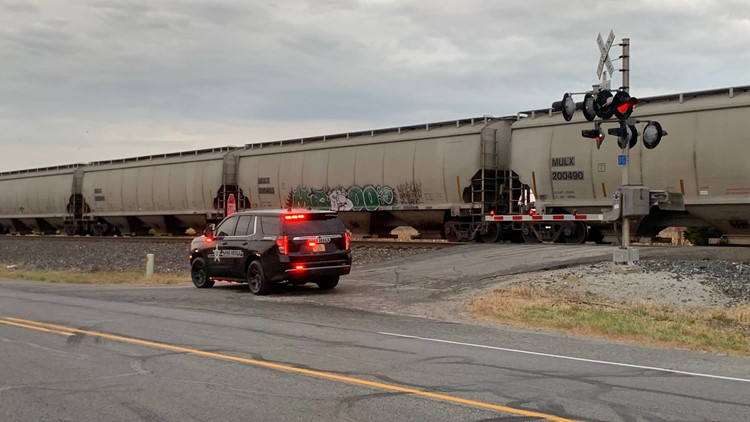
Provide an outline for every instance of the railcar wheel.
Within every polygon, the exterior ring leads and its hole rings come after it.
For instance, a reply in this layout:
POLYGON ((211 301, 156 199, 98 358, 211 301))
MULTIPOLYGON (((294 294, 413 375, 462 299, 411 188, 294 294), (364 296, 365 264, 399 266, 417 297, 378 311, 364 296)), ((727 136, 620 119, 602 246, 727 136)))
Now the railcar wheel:
POLYGON ((569 228, 566 228, 565 238, 565 242, 569 244, 580 244, 585 243, 587 237, 588 231, 587 226, 583 223, 577 222, 570 226, 573 233, 568 233, 569 228))
POLYGON ((486 228, 488 229, 484 232, 480 231, 479 236, 479 240, 483 243, 492 243, 497 242, 500 238, 501 230, 499 224, 488 224, 486 228))
POLYGON ((444 231, 446 240, 453 242, 459 242, 460 240, 457 231, 459 224, 455 221, 449 221, 444 224, 444 231))
POLYGON ((321 290, 330 290, 336 287, 339 281, 339 276, 332 276, 323 278, 317 280, 316 283, 321 290))
POLYGON ((191 266, 191 278, 194 285, 198 288, 210 288, 214 285, 214 281, 209 279, 208 274, 206 268, 206 264, 203 258, 195 258, 191 266))
POLYGON ((523 236, 524 243, 540 243, 540 241, 536 234, 531 227, 523 227, 522 232, 522 238, 523 236))
POLYGON ((272 290, 272 284, 266 277, 259 261, 256 260, 251 262, 247 270, 247 278, 250 292, 256 295, 267 295, 272 290))

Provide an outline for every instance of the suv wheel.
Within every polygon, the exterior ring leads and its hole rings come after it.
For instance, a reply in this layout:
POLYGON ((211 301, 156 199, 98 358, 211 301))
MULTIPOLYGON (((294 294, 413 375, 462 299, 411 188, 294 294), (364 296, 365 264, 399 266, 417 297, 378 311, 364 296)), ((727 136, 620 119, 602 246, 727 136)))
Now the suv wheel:
POLYGON ((203 258, 195 258, 191 266, 191 275, 192 281, 195 286, 199 288, 210 288, 214 285, 214 281, 209 279, 208 274, 206 270, 206 266, 205 262, 203 258))
POLYGON ((339 281, 339 276, 328 276, 330 277, 321 278, 316 281, 316 283, 320 289, 324 290, 328 290, 332 289, 336 287, 339 281))
POLYGON ((247 278, 250 292, 256 295, 265 295, 271 292, 272 283, 267 280, 262 267, 259 261, 256 260, 251 262, 247 270, 247 278))

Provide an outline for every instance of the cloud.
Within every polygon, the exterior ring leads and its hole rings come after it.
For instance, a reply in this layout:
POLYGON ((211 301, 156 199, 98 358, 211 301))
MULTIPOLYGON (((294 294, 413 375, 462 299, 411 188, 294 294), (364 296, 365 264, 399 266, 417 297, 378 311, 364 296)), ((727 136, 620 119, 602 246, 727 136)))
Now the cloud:
MULTIPOLYGON (((143 0, 139 1, 93 0, 80 2, 7 0, 0 3, 0 123, 0 146, 14 145, 12 158, 0 158, 0 170, 77 161, 84 150, 88 161, 120 154, 137 155, 235 143, 244 139, 276 139, 422 123, 486 115, 512 115, 519 111, 546 107, 567 91, 582 91, 597 82, 595 71, 600 56, 594 40, 599 32, 606 37, 613 22, 617 41, 626 36, 631 39, 631 87, 636 95, 656 95, 746 84, 745 70, 750 64, 750 52, 743 45, 750 36, 750 5, 743 1, 635 1, 627 2, 567 1, 564 8, 554 1, 517 2, 475 1, 462 3, 385 0, 348 0, 253 2, 234 0, 143 0), (46 157, 50 145, 68 145, 72 152, 46 157)), ((619 57, 619 47, 612 47, 611 58, 619 57)))

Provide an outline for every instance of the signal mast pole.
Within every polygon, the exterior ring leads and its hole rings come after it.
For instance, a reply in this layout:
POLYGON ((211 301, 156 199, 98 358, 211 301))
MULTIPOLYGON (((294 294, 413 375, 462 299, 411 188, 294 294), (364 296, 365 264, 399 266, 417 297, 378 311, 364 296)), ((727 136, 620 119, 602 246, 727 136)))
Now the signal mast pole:
MULTIPOLYGON (((629 79, 630 65, 630 38, 622 38, 622 84, 621 90, 629 93, 630 83, 629 79)), ((622 169, 622 186, 629 186, 630 147, 625 143, 621 153, 626 155, 626 162, 622 169)), ((630 245, 630 217, 623 217, 622 226, 622 237, 621 248, 627 250, 630 245)))

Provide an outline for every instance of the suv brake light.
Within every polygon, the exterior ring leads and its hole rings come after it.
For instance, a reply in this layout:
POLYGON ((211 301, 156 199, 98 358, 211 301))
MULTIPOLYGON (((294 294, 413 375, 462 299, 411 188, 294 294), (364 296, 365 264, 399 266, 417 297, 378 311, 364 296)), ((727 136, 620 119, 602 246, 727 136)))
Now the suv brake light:
POLYGON ((345 235, 345 250, 350 250, 351 242, 351 237, 350 233, 346 232, 345 235))
POLYGON ((284 220, 302 220, 306 218, 306 215, 304 214, 286 214, 288 215, 284 215, 284 220))
POLYGON ((279 253, 285 255, 288 253, 288 236, 284 235, 276 239, 276 243, 278 247, 279 253))

